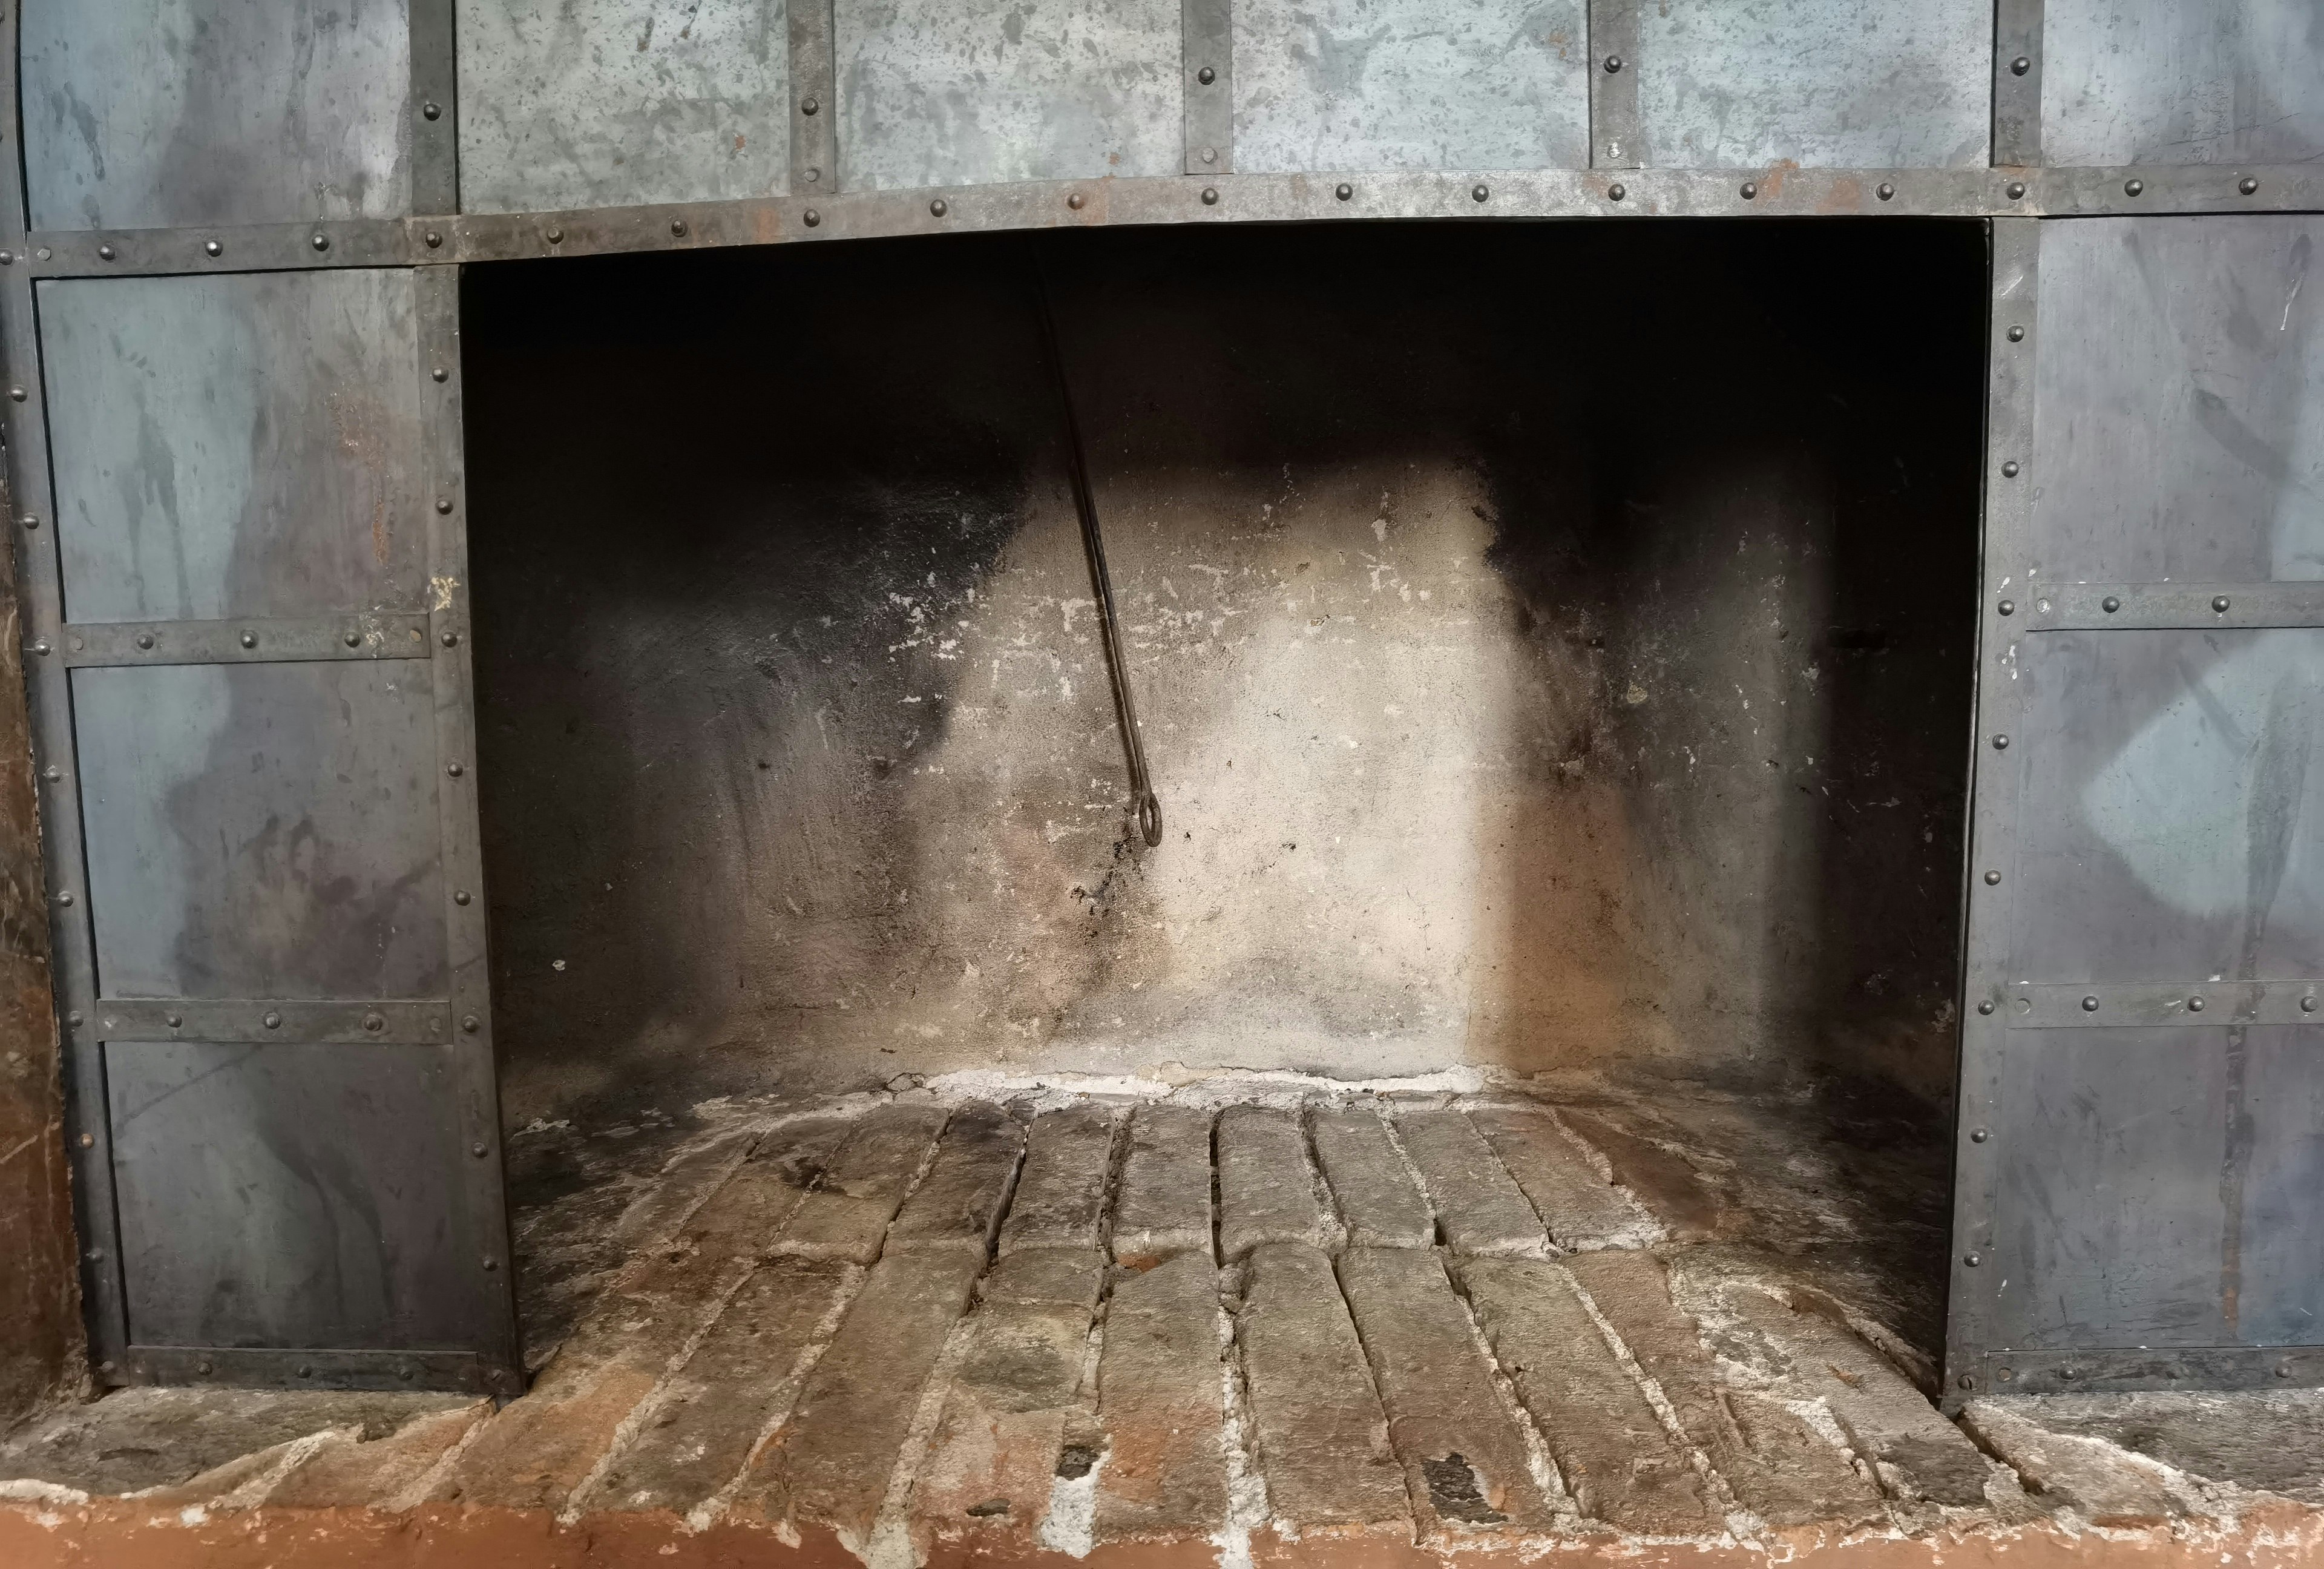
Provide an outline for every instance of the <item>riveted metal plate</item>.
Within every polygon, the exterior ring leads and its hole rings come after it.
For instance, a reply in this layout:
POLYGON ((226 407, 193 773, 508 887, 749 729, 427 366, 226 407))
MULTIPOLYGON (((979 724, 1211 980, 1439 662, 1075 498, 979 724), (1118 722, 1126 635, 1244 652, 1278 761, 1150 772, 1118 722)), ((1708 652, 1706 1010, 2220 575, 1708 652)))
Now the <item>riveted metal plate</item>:
POLYGON ((1789 167, 1980 167, 1989 161, 1993 0, 1732 0, 1716 6, 1642 4, 1637 14, 1637 83, 1639 161, 1655 167, 1766 170, 1771 180, 1789 167))
POLYGON ((1082 180, 1180 173, 1183 168, 1182 32, 1179 0, 1123 0, 1101 7, 1038 0, 839 0, 834 8, 842 181, 845 189, 951 187, 1031 180, 1082 180))
POLYGON ((1235 43, 1233 0, 1181 0, 1183 116, 1185 142, 1185 172, 1191 174, 1225 173, 1234 169, 1233 144, 1237 107, 1233 68, 1235 43))
POLYGON ((444 994, 447 974, 438 819, 438 768, 429 663, 402 660, 77 669, 72 676, 100 983, 107 997, 426 997, 444 994))
MULTIPOLYGON (((1235 0, 1234 13, 1236 166, 1251 171, 1579 169, 1589 166, 1589 21, 1582 0, 1497 0, 1452 9, 1420 0, 1235 0)), ((1193 106, 1204 88, 1189 86, 1190 133, 1193 106)), ((1192 9, 1219 0, 1186 0, 1192 9)))
POLYGON ((409 261, 410 249, 407 219, 346 219, 286 225, 44 232, 30 235, 29 267, 39 277, 122 277, 151 274, 255 272, 392 266, 409 261))
MULTIPOLYGON (((2029 591, 2015 611, 2025 631, 2164 628, 2255 628, 2324 626, 2324 581, 2278 583, 2171 583, 2051 585, 2029 591)), ((2246 531, 2239 521, 2232 531, 2246 531)))
POLYGON ((2007 989, 2005 1014, 2012 1027, 2033 1029, 2248 1023, 2287 1025, 2324 1023, 2324 982, 2300 979, 2262 982, 2223 982, 2200 978, 2178 983, 2020 983, 2007 989))
POLYGON ((458 1190, 468 1157, 450 1111, 452 1059, 438 1047, 388 1045, 355 1054, 338 1048, 183 1042, 111 1043, 106 1055, 131 1339, 143 1344, 469 1351, 492 1313, 492 1283, 507 1273, 499 1242, 481 1234, 458 1190))
POLYGON ((459 202, 459 112, 455 10, 456 0, 406 0, 410 42, 410 78, 405 115, 411 140, 411 212, 439 213, 456 210, 459 202))
POLYGON ((1590 78, 1591 163, 1599 168, 1632 169, 1641 166, 1637 58, 1639 0, 1589 0, 1587 65, 1590 78))
POLYGON ((128 1346, 115 1372, 104 1378, 110 1384, 215 1385, 346 1390, 430 1389, 489 1394, 506 1400, 524 1392, 522 1378, 510 1370, 494 1368, 473 1353, 421 1351, 391 1352, 332 1349, 268 1350, 236 1347, 138 1345, 128 1346))
POLYGON ((419 426, 413 362, 412 274, 406 270, 44 282, 41 287, 42 343, 51 406, 68 614, 83 622, 305 615, 326 610, 420 609, 425 593, 424 503, 414 488, 419 426))
POLYGON ((448 1003, 443 999, 383 999, 353 1000, 171 998, 168 999, 104 999, 97 1004, 95 1032, 108 1041, 202 1040, 226 1043, 361 1046, 377 1044, 441 1044, 456 1038, 448 1003))
POLYGON ((2031 166, 2041 162, 2043 55, 2044 0, 1996 0, 1994 31, 1992 162, 2006 166, 2031 166))
POLYGON ((361 614, 317 619, 68 624, 58 651, 68 667, 283 662, 338 660, 420 659, 429 657, 425 615, 361 614))
POLYGON ((2181 0, 2164 5, 2133 0, 2045 0, 2041 87, 2042 150, 2045 162, 2058 165, 2121 165, 2143 163, 2294 163, 2324 156, 2324 13, 2310 0, 2181 0))
POLYGON ((2045 245, 2045 275, 2053 288, 2037 393, 2036 439, 2024 480, 2037 492, 2027 566, 2041 580, 2220 584, 2324 578, 2324 425, 2314 415, 2324 401, 2324 293, 2310 285, 2324 240, 2324 217, 2265 215, 2212 218, 2117 218, 2061 226, 2045 245))
POLYGON ((221 4, 217 0, 109 0, 104 4, 41 4, 26 6, 22 38, 22 114, 32 225, 41 229, 139 228, 403 216, 411 211, 410 42, 403 4, 273 6, 221 4))
MULTIPOLYGON (((597 0, 565 6, 512 5, 507 0, 460 0, 460 208, 469 212, 500 212, 738 198, 781 194, 789 187, 792 128, 789 19, 784 0, 706 0, 677 7, 663 0, 597 0)), ((816 0, 798 0, 798 9, 812 14, 816 0)))
POLYGON ((2179 1388, 2193 1389, 2251 1389, 2311 1387, 2324 1383, 2324 1345, 2181 1347, 2167 1350, 2132 1348, 2069 1352, 1995 1352, 1985 1356, 1986 1389, 1998 1394, 2098 1393, 2179 1388))

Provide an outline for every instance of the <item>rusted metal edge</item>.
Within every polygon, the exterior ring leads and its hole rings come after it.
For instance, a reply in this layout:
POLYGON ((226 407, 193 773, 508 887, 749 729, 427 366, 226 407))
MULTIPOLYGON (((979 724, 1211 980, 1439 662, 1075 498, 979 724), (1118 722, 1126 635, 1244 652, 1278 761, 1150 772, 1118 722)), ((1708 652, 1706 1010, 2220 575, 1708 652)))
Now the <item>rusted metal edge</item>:
POLYGON ((188 1040, 244 1044, 333 1045, 444 1044, 456 1038, 451 1003, 444 999, 103 999, 97 1003, 96 1035, 109 1042, 188 1040))
POLYGON ((2067 1351, 1995 1350, 1981 1357, 1984 1392, 2004 1394, 2135 1391, 2179 1387, 2208 1390, 2324 1386, 2324 1345, 2112 1348, 2067 1351))
POLYGON ((1589 40, 1591 157, 1592 168, 1630 171, 1641 167, 1646 151, 1639 115, 1637 88, 1638 0, 1590 0, 1588 20, 1589 40))
POLYGON ((2041 118, 2044 0, 1996 0, 1990 161, 1996 165, 2030 170, 2041 162, 2041 118))
POLYGON ((522 1393, 522 1385, 473 1353, 429 1351, 216 1348, 134 1344, 128 1346, 119 1366, 103 1376, 108 1384, 181 1384, 369 1390, 420 1389, 492 1394, 508 1398, 522 1393))
POLYGON ((423 614, 361 614, 330 617, 66 624, 58 653, 67 667, 249 663, 342 660, 422 659, 429 656, 428 617, 423 614))

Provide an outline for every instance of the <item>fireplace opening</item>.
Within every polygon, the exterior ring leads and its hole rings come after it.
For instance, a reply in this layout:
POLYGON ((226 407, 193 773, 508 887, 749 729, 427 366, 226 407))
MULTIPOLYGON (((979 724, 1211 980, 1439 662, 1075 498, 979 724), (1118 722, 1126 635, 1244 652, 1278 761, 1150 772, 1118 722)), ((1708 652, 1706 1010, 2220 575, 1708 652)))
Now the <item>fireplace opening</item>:
POLYGON ((812 1111, 846 1096, 1005 1103, 1026 1094, 1234 1099, 1215 1075, 1329 1106, 1356 1095, 1545 1097, 1598 1126, 1600 1174, 1701 1190, 1702 1230, 1787 1251, 1923 1353, 1940 1343, 1976 587, 1987 256, 1978 225, 1832 222, 1337 226, 953 237, 480 268, 463 285, 482 790, 497 1031, 530 1358, 538 1367, 618 1261, 614 1215, 734 1118, 812 1111), (1036 293, 1047 279, 1165 827, 1151 849, 1137 835, 1036 293))

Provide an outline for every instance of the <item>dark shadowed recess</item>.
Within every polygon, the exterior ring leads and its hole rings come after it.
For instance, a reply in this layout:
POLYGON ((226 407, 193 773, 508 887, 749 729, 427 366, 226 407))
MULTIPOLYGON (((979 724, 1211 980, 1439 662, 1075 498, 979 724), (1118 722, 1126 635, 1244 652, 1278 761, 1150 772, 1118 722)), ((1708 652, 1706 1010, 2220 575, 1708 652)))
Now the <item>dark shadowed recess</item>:
MULTIPOLYGON (((1977 224, 1828 222, 1346 226, 922 239, 477 268, 466 282, 465 332, 484 812, 500 1055, 512 1115, 614 1119, 720 1094, 850 1087, 910 1060, 841 1049, 824 968, 854 969, 908 991, 932 960, 920 928, 877 891, 953 826, 906 811, 899 766, 944 737, 945 668, 893 658, 895 596, 953 604, 980 582, 1034 508, 1056 505, 1064 471, 1029 291, 1037 256, 1055 293, 1093 470, 1256 475, 1436 449, 1480 474, 1519 641, 1579 684, 1578 725, 1538 740, 1542 836, 1509 853, 1558 875, 1558 789, 1611 780, 1628 836, 1593 947, 1540 955, 1548 1008, 1561 964, 1620 971, 1624 1033, 1655 1073, 1724 1083, 1812 1084, 1836 1070, 1903 1089, 1926 1126, 1950 1091, 1974 608, 1986 250, 1977 224), (781 888, 752 886, 769 822, 818 845, 846 939, 802 943, 781 888), (826 800, 764 801, 807 747, 853 759, 826 800)), ((1120 753, 1090 747, 1044 764, 1113 779, 1120 753)))

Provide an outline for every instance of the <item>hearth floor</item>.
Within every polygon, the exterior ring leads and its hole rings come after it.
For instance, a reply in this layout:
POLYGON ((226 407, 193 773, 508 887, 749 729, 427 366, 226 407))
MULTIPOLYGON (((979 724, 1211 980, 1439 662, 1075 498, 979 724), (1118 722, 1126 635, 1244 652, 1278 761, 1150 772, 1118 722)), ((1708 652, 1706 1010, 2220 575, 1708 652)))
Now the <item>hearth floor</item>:
POLYGON ((1876 1537, 1938 1539, 2035 1525, 2221 1521, 2283 1496, 2319 1502, 2324 1407, 2304 1394, 2144 1409, 2139 1420, 2179 1451, 2142 1456, 2110 1442, 2105 1402, 1978 1401, 1958 1425, 1930 1404, 1923 1353, 1879 1318, 1879 1288, 1848 1255, 1768 1246, 1786 1227, 1749 1209, 1753 1188, 1685 1127, 1611 1102, 1559 1105, 1526 1095, 1205 1095, 1139 1103, 1062 1096, 1006 1105, 918 1091, 730 1127, 680 1150, 616 1227, 635 1241, 541 1368, 530 1393, 503 1409, 449 1397, 134 1389, 61 1415, 0 1443, 1 1499, 86 1523, 139 1510, 187 1529, 348 1509, 433 1523, 514 1514, 603 1543, 649 1539, 664 1563, 691 1541, 723 1542, 721 1563, 839 1549, 881 1564, 1180 1550, 1189 1560, 1565 1548, 1748 1547, 1876 1537), (2247 1477, 2200 1475, 2207 1422, 2241 1434, 2247 1477))

